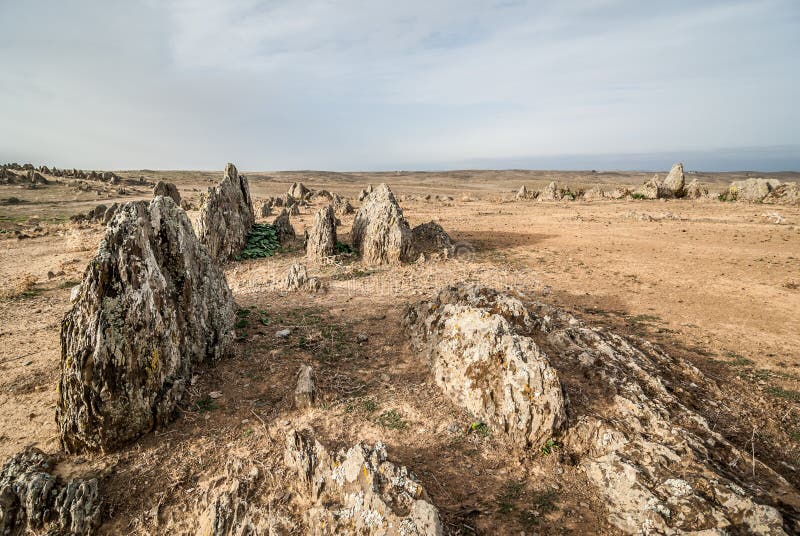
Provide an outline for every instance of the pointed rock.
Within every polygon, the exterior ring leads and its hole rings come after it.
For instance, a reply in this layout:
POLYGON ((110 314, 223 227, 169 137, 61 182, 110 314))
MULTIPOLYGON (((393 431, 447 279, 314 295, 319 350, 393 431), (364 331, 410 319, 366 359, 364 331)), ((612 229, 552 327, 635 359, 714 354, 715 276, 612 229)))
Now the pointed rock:
POLYGON ((316 389, 313 374, 313 369, 307 365, 301 365, 299 370, 297 383, 294 394, 295 407, 299 409, 306 409, 314 406, 316 398, 316 389))
POLYGON ((288 191, 287 194, 293 198, 299 200, 305 199, 311 192, 302 182, 294 182, 288 191))
POLYGON ((296 237, 295 229, 291 226, 289 212, 286 208, 283 208, 280 213, 273 222, 273 223, 278 241, 282 244, 296 237))
POLYGON ((226 167, 223 180, 213 188, 209 188, 207 194, 202 197, 198 227, 198 235, 213 259, 222 262, 229 260, 239 253, 245 244, 247 235, 255 221, 247 178, 239 174, 235 166, 229 163, 226 167))
POLYGON ((158 196, 150 202, 134 202, 124 205, 109 225, 96 255, 87 268, 75 303, 61 322, 61 376, 56 414, 63 448, 69 452, 88 450, 110 451, 169 421, 183 396, 195 366, 203 362, 214 362, 227 354, 232 337, 234 303, 224 275, 197 239, 186 214, 168 197, 158 196))
POLYGON ((173 183, 162 180, 159 180, 156 184, 154 188, 154 196, 167 196, 173 199, 177 205, 181 206, 181 197, 179 192, 177 188, 173 183))
POLYGON ((663 188, 669 191, 671 197, 679 198, 684 196, 685 192, 684 188, 685 186, 685 176, 682 163, 675 163, 672 167, 669 173, 663 182, 663 188))
POLYGON ((319 262, 334 255, 337 240, 336 229, 336 221, 333 209, 329 204, 319 210, 315 216, 314 223, 309 232, 306 242, 306 258, 312 262, 319 262))
POLYGON ((357 213, 353 225, 352 232, 354 249, 360 253, 363 262, 374 265, 389 264, 413 260, 412 232, 403 215, 402 211, 390 189, 385 184, 381 184, 367 197, 357 213))

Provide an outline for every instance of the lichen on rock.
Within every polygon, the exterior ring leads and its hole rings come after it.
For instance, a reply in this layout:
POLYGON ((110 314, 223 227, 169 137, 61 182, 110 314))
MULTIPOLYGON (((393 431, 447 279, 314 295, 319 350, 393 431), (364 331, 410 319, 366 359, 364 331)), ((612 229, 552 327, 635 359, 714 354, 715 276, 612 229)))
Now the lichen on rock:
POLYGON ((194 367, 203 362, 215 362, 228 352, 231 340, 234 311, 233 299, 223 274, 197 239, 186 214, 168 197, 158 196, 148 203, 143 201, 125 204, 109 225, 95 256, 87 267, 74 304, 61 323, 61 376, 56 414, 62 445, 68 452, 87 450, 112 450, 169 421, 185 391, 194 367))
POLYGON ((201 197, 201 204, 198 222, 198 236, 213 259, 222 262, 229 260, 236 256, 246 243, 246 236, 255 221, 248 181, 245 176, 239 174, 235 166, 229 163, 226 167, 223 180, 215 186, 208 189, 207 193, 201 197))
POLYGON ((374 265, 391 264, 411 261, 413 255, 412 232, 395 197, 387 185, 381 184, 365 198, 355 217, 352 230, 352 237, 354 249, 359 252, 364 263, 374 265))

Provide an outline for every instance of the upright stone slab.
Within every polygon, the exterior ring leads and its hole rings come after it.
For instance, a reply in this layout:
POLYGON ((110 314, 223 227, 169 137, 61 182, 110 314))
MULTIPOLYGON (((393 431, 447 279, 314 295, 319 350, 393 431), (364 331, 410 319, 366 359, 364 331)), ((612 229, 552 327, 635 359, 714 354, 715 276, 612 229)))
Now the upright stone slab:
POLYGON ((413 255, 412 232, 395 197, 387 185, 381 184, 365 198, 355 217, 352 229, 353 246, 360 254, 364 263, 377 265, 411 261, 413 255))
POLYGON ((63 448, 69 452, 88 450, 110 451, 169 421, 190 380, 194 367, 201 362, 215 362, 226 354, 233 333, 234 303, 223 273, 197 239, 186 214, 171 198, 159 196, 148 202, 126 203, 111 222, 94 258, 87 268, 74 305, 61 323, 61 376, 56 414, 63 448))
POLYGON ((223 180, 217 185, 209 189, 207 193, 201 200, 200 216, 198 222, 198 235, 212 257, 221 262, 229 260, 239 253, 245 244, 247 235, 255 221, 247 178, 239 174, 235 166, 229 163, 226 167, 223 180))
POLYGON ((296 237, 296 233, 294 227, 291 225, 289 211, 285 208, 283 208, 278 216, 274 220, 272 225, 274 226, 279 243, 283 244, 296 237))
POLYGON ((685 196, 685 176, 682 163, 675 163, 672 167, 669 173, 662 183, 664 189, 668 190, 669 194, 673 197, 679 198, 685 196))
POLYGON ((314 224, 308 234, 306 242, 306 258, 310 261, 315 262, 319 262, 334 255, 337 238, 336 231, 336 220, 333 209, 330 204, 319 210, 315 216, 314 224))

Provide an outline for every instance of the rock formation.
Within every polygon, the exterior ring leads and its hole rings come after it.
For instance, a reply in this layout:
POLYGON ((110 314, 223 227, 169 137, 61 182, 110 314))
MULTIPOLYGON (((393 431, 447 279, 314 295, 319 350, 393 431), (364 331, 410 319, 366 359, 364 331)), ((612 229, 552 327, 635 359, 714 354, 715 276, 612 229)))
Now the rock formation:
POLYGON ((260 206, 260 210, 259 210, 261 218, 262 217, 266 217, 271 215, 272 213, 272 202, 268 201, 264 201, 260 206))
POLYGON ((385 447, 380 443, 371 446, 361 442, 332 456, 307 430, 302 432, 292 431, 287 436, 284 459, 287 467, 297 475, 297 488, 303 503, 304 520, 311 533, 321 535, 350 534, 362 536, 384 535, 391 536, 440 536, 443 531, 437 508, 430 502, 425 491, 408 469, 388 461, 385 447))
POLYGON ((453 254, 454 244, 450 237, 439 224, 432 222, 427 222, 419 225, 413 228, 412 233, 413 245, 415 254, 419 254, 442 253, 446 258, 453 254))
POLYGON ((526 310, 519 300, 474 284, 463 284, 440 292, 434 300, 422 302, 407 309, 404 321, 415 348, 426 356, 435 382, 454 403, 464 408, 494 431, 507 437, 510 442, 522 447, 539 447, 558 432, 566 418, 566 402, 558 374, 535 342, 518 331, 516 324, 530 325, 526 310))
POLYGON ((87 268, 75 304, 62 321, 61 340, 61 376, 56 414, 63 447, 69 452, 88 450, 112 450, 169 421, 186 388, 195 365, 204 361, 214 362, 226 354, 232 333, 234 303, 223 274, 196 238, 186 213, 168 197, 158 196, 150 202, 127 203, 110 224, 94 258, 87 268))
POLYGON ((401 209, 387 185, 381 184, 364 200, 355 217, 352 230, 352 237, 354 249, 358 251, 365 263, 376 265, 410 261, 413 254, 412 233, 401 209))
POLYGON ((353 213, 354 209, 349 200, 340 196, 337 194, 333 194, 331 198, 331 205, 333 206, 334 212, 338 215, 345 215, 353 213))
POLYGON ((305 265, 297 263, 292 264, 284 280, 284 289, 291 291, 305 290, 311 292, 316 292, 322 289, 322 282, 316 277, 309 277, 305 265))
POLYGON ((306 239, 306 258, 312 262, 320 262, 327 258, 332 257, 335 253, 335 248, 337 240, 336 229, 336 221, 333 209, 329 204, 319 210, 315 216, 315 219, 306 239))
POLYGON ((298 378, 294 394, 295 408, 302 409, 313 407, 316 399, 316 388, 313 376, 313 369, 307 365, 301 365, 298 374, 298 378))
POLYGON ((280 213, 273 222, 273 223, 278 241, 282 244, 296 237, 296 234, 294 229, 290 222, 290 217, 287 209, 283 208, 280 213))
POLYGON ((525 199, 529 198, 529 193, 527 187, 524 185, 522 185, 517 192, 515 198, 519 200, 520 199, 525 199))
POLYGON ((703 187, 696 178, 688 183, 684 189, 684 197, 690 199, 699 199, 708 196, 708 189, 703 187))
POLYGON ((53 472, 57 460, 34 447, 29 447, 7 460, 0 472, 0 535, 42 534, 88 536, 96 534, 102 518, 102 499, 97 478, 73 478, 65 481, 53 472))
POLYGON ((228 163, 223 180, 213 188, 209 188, 207 194, 202 197, 198 227, 198 235, 213 259, 220 261, 226 261, 238 254, 246 242, 246 236, 255 221, 247 178, 239 175, 235 165, 228 163))
POLYGON ((763 198, 762 202, 769 204, 783 204, 796 205, 800 204, 800 186, 796 183, 783 183, 775 187, 763 198))
POLYGON ((306 199, 306 197, 312 192, 301 182, 294 182, 290 188, 287 193, 290 196, 295 199, 300 200, 306 199))
POLYGON ((672 167, 666 178, 664 180, 662 184, 663 189, 668 190, 670 197, 680 198, 684 196, 685 176, 682 163, 675 163, 672 167))
POLYGON ((782 184, 776 179, 750 178, 745 180, 732 182, 727 191, 722 195, 722 199, 729 201, 761 202, 770 192, 782 184))
POLYGON ((177 188, 173 183, 162 180, 159 180, 156 184, 153 191, 154 196, 167 196, 173 199, 178 206, 182 205, 181 204, 181 197, 179 192, 177 188))
POLYGON ((361 189, 359 193, 357 198, 359 202, 362 202, 369 194, 365 189, 361 189))
POLYGON ((561 191, 555 182, 550 182, 541 192, 538 197, 538 201, 557 201, 563 199, 563 195, 561 191))

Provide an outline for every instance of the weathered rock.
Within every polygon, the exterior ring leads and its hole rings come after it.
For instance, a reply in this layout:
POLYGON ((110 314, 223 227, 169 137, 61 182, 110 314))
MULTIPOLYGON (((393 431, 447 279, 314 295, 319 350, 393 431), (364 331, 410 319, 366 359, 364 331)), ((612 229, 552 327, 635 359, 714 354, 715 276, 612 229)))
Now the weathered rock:
POLYGON ((727 192, 723 193, 723 198, 728 201, 761 202, 770 192, 781 184, 777 179, 750 178, 745 180, 732 182, 727 192))
POLYGON ((604 199, 608 196, 603 189, 597 188, 591 188, 583 194, 583 199, 589 201, 604 199))
POLYGON ((119 211, 123 204, 116 202, 111 205, 111 206, 107 208, 103 214, 102 221, 104 224, 108 224, 119 211))
POLYGON ((440 225, 434 222, 427 222, 419 225, 413 228, 412 233, 414 252, 418 254, 443 253, 446 258, 453 254, 454 244, 452 240, 440 225))
POLYGON ((685 176, 682 163, 677 163, 672 166, 670 171, 662 183, 662 187, 667 190, 668 190, 671 197, 679 198, 684 196, 685 192, 684 188, 685 184, 685 176))
POLYGON ((355 250, 359 252, 364 262, 368 264, 389 264, 413 260, 413 238, 411 230, 403 215, 402 210, 396 201, 390 189, 385 184, 381 184, 365 199, 355 217, 352 229, 353 245, 355 250))
POLYGON ((293 198, 299 200, 305 199, 312 192, 301 182, 294 182, 288 191, 287 194, 293 198))
POLYGON ((662 191, 662 183, 657 173, 654 177, 647 181, 636 191, 634 195, 640 197, 647 199, 657 199, 662 191))
POLYGON ((684 197, 691 199, 699 199, 708 195, 708 189, 703 187, 696 178, 688 183, 684 189, 684 197))
POLYGON ((316 388, 314 380, 312 367, 305 365, 301 365, 298 374, 298 378, 294 394, 295 407, 299 409, 309 408, 314 406, 316 398, 316 388))
POLYGON ((334 255, 337 240, 336 229, 336 221, 333 209, 329 204, 319 210, 315 216, 315 219, 306 239, 306 258, 312 262, 319 262, 334 255))
POLYGON ((308 277, 307 268, 302 264, 297 263, 292 264, 284 280, 284 289, 292 291, 304 290, 310 292, 316 292, 322 290, 323 286, 321 280, 316 277, 308 277))
POLYGON ((282 244, 296 237, 296 234, 294 229, 290 222, 290 217, 287 209, 283 208, 280 213, 273 222, 273 223, 278 241, 282 244))
POLYGON ((96 478, 75 478, 65 481, 53 473, 57 460, 34 447, 28 447, 5 462, 0 473, 0 535, 43 534, 89 536, 96 534, 102 518, 102 500, 99 483, 96 478))
POLYGON ((609 193, 608 197, 612 199, 622 199, 630 196, 631 192, 628 188, 620 187, 621 188, 616 188, 609 193))
POLYGON ((159 180, 156 184, 153 192, 155 196, 167 196, 173 199, 178 206, 181 206, 181 197, 179 192, 177 188, 173 183, 162 180, 159 180))
POLYGON ((271 215, 272 213, 272 203, 268 202, 263 202, 260 207, 260 210, 259 210, 261 217, 266 217, 271 215))
POLYGON ((796 205, 800 204, 800 186, 796 183, 783 183, 775 187, 763 198, 763 202, 769 204, 783 204, 796 205))
MULTIPOLYGON (((542 304, 534 304, 529 310, 535 328, 530 332, 549 355, 559 357, 555 363, 562 378, 571 383, 571 390, 584 393, 583 400, 570 406, 570 422, 574 423, 562 437, 563 443, 601 496, 609 514, 609 521, 625 533, 680 534, 696 531, 712 534, 730 531, 763 534, 784 534, 782 516, 774 507, 762 502, 765 493, 754 486, 748 490, 750 454, 739 451, 718 433, 712 431, 704 418, 681 401, 695 397, 692 407, 698 407, 718 390, 699 370, 682 360, 668 356, 647 342, 638 345, 606 329, 593 329, 561 309, 542 304)), ((763 466, 759 466, 761 485, 789 504, 798 499, 797 492, 782 478, 763 466)))
POLYGON ((357 197, 359 202, 362 202, 369 194, 365 189, 361 189, 357 197))
POLYGON ((108 210, 107 205, 99 204, 93 209, 89 211, 86 215, 86 219, 97 221, 104 221, 106 211, 108 210))
POLYGON ((342 197, 337 194, 333 194, 331 198, 331 205, 333 206, 334 212, 338 215, 345 215, 350 214, 354 212, 354 208, 348 199, 342 197))
POLYGON ((380 443, 370 446, 362 442, 333 456, 307 431, 291 431, 287 437, 284 459, 286 466, 297 474, 297 490, 305 502, 302 506, 308 533, 323 536, 341 534, 365 536, 381 535, 392 536, 440 536, 443 531, 437 508, 430 502, 424 489, 408 469, 388 461, 385 447, 380 443))
POLYGON ((475 284, 461 284, 440 292, 434 300, 422 302, 408 309, 404 318, 404 323, 416 349, 426 355, 435 382, 450 399, 513 443, 521 447, 540 446, 557 433, 566 420, 566 401, 558 375, 546 356, 532 339, 521 334, 516 325, 529 326, 528 313, 519 300, 475 284))
POLYGON ((290 215, 298 215, 300 214, 299 205, 295 203, 287 206, 286 210, 288 211, 290 215))
POLYGON ((520 199, 528 199, 529 197, 529 193, 527 187, 524 185, 522 185, 517 192, 515 198, 519 200, 520 199))
POLYGON ((214 362, 226 354, 232 335, 234 303, 223 274, 197 239, 186 214, 168 197, 158 196, 150 202, 134 202, 124 205, 109 225, 95 257, 86 269, 77 301, 61 323, 61 376, 56 414, 62 445, 68 452, 87 450, 112 450, 169 421, 186 388, 195 365, 202 362, 214 362))
POLYGON ((323 189, 313 192, 310 196, 311 198, 318 199, 323 199, 332 200, 333 198, 333 194, 327 190, 323 189))
POLYGON ((561 189, 557 186, 556 182, 552 182, 539 193, 538 199, 540 201, 557 201, 563 199, 563 195, 561 189))
POLYGON ((40 173, 33 170, 28 170, 27 177, 29 182, 34 185, 46 185, 50 182, 42 175, 40 173))
POLYGON ((200 215, 198 221, 198 236, 207 249, 212 258, 219 261, 226 261, 238 254, 246 243, 246 237, 255 221, 247 178, 239 175, 235 165, 228 163, 223 180, 217 185, 209 189, 206 195, 201 197, 200 215))

